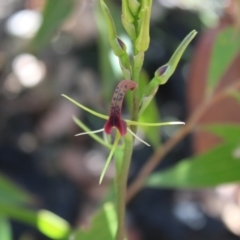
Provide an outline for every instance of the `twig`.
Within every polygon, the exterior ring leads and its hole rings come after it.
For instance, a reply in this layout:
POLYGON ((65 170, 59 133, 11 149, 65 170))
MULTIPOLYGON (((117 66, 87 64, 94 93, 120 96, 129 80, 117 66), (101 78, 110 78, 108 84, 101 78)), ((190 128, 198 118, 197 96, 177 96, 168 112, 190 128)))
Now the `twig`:
POLYGON ((127 193, 127 197, 126 202, 128 203, 133 197, 142 187, 146 179, 149 175, 155 168, 163 159, 170 150, 194 129, 199 120, 210 105, 212 105, 228 96, 229 98, 229 93, 232 89, 236 89, 240 88, 240 84, 239 79, 238 81, 209 98, 203 100, 203 102, 194 112, 187 121, 185 126, 180 129, 176 134, 163 145, 156 150, 156 151, 149 159, 140 171, 138 175, 134 181, 129 187, 127 193))

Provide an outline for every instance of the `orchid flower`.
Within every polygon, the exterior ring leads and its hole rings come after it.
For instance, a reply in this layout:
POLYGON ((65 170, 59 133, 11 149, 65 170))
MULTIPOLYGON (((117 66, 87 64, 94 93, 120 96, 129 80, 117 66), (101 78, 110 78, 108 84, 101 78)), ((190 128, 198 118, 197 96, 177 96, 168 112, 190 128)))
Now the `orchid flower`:
POLYGON ((150 146, 149 144, 137 136, 129 127, 133 125, 138 126, 160 126, 169 125, 184 124, 184 122, 177 122, 153 123, 149 123, 139 122, 128 120, 122 119, 121 116, 123 100, 127 90, 133 90, 138 86, 135 82, 131 80, 121 80, 115 90, 112 98, 110 112, 109 116, 101 114, 92 110, 77 102, 71 98, 63 94, 61 95, 70 101, 84 110, 100 118, 107 120, 103 128, 93 131, 88 131, 88 128, 83 124, 76 118, 74 118, 74 121, 83 128, 86 132, 74 135, 77 136, 88 134, 95 137, 95 139, 111 149, 105 165, 103 170, 101 174, 99 184, 101 184, 103 178, 114 153, 121 137, 122 137, 128 132, 140 141, 146 145, 150 146), (105 144, 103 143, 104 141, 94 134, 99 132, 103 132, 107 134, 111 134, 113 128, 117 128, 116 135, 113 145, 105 144))

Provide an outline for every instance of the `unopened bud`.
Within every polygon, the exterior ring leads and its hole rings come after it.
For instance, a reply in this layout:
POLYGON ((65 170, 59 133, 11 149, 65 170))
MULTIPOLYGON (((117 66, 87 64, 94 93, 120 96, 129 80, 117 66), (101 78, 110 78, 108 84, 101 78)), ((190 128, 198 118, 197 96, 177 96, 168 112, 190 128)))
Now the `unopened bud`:
POLYGON ((137 0, 128 0, 129 7, 133 15, 136 16, 138 13, 141 5, 139 1, 137 0))
POLYGON ((125 19, 124 15, 122 15, 121 18, 123 26, 129 36, 132 40, 135 40, 136 38, 136 30, 134 24, 129 22, 125 19))
POLYGON ((122 0, 122 11, 124 18, 125 16, 126 21, 130 22, 128 23, 133 23, 134 21, 134 17, 131 12, 128 4, 128 0, 122 0))
POLYGON ((137 48, 138 52, 145 52, 148 48, 150 40, 149 34, 150 16, 150 9, 147 7, 141 10, 142 16, 140 20, 139 18, 139 28, 140 28, 138 32, 138 36, 135 42, 136 50, 137 48))

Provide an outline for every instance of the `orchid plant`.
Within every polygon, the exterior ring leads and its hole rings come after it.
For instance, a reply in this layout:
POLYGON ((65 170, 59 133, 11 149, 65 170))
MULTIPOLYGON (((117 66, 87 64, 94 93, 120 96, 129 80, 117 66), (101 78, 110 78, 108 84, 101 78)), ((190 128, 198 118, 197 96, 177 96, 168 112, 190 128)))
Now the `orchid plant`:
POLYGON ((136 135, 137 127, 140 126, 149 126, 147 127, 180 124, 185 124, 181 122, 149 123, 143 122, 139 122, 138 119, 143 113, 155 95, 160 85, 165 84, 168 80, 175 70, 180 59, 185 50, 191 41, 195 36, 197 32, 193 30, 185 37, 168 62, 156 70, 154 77, 147 86, 141 99, 139 95, 138 87, 141 83, 139 79, 144 59, 144 53, 148 48, 150 40, 149 33, 150 18, 152 5, 152 0, 122 0, 122 14, 121 18, 123 26, 132 42, 133 50, 133 57, 128 55, 124 42, 118 37, 114 22, 110 11, 104 1, 100 0, 100 4, 107 23, 110 44, 115 55, 118 57, 124 80, 120 81, 113 94, 109 116, 96 112, 79 103, 70 97, 62 95, 67 99, 84 110, 100 118, 107 120, 103 128, 98 130, 92 131, 79 119, 73 116, 73 120, 85 131, 75 136, 88 134, 106 147, 110 149, 110 152, 100 177, 99 183, 101 183, 111 160, 119 144, 119 140, 123 138, 122 150, 123 151, 120 167, 117 167, 116 176, 116 181, 117 197, 116 204, 118 223, 116 236, 116 240, 121 240, 126 239, 124 222, 125 218, 125 206, 127 178, 133 149, 133 143, 135 138, 148 146, 151 146, 136 135), (121 117, 123 101, 127 90, 133 91, 130 112, 131 116, 130 120, 126 120, 121 117), (113 143, 109 142, 104 138, 99 137, 96 133, 103 132, 108 135, 111 134, 113 129, 116 129, 113 143))
MULTIPOLYGON (((153 123, 149 123, 137 122, 129 120, 124 120, 121 118, 122 106, 123 101, 126 91, 130 89, 131 90, 136 89, 137 85, 134 81, 128 80, 122 80, 117 86, 114 92, 111 104, 110 112, 109 116, 98 113, 80 104, 74 100, 65 95, 61 95, 63 96, 78 106, 94 115, 107 120, 103 128, 98 130, 92 131, 88 131, 74 135, 77 136, 88 134, 94 134, 99 132, 103 132, 106 134, 111 134, 113 128, 117 128, 116 136, 113 145, 110 146, 111 150, 101 175, 99 183, 100 185, 102 181, 107 169, 119 141, 121 136, 124 136, 128 132, 134 137, 149 147, 151 145, 149 144, 137 136, 128 126, 134 125, 137 126, 158 126, 169 125, 184 124, 184 122, 177 122, 153 123)), ((74 120, 76 119, 74 116, 74 120)), ((103 140, 103 138, 101 142, 105 140, 103 140)))

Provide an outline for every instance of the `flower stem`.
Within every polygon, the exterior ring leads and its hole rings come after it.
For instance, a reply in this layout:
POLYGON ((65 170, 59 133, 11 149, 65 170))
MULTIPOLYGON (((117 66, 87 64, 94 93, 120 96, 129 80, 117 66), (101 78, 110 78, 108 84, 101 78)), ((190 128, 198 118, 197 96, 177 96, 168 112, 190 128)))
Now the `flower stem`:
POLYGON ((118 172, 116 176, 117 199, 117 208, 118 224, 117 231, 116 240, 124 240, 126 237, 125 225, 126 197, 127 185, 128 175, 131 159, 133 147, 133 139, 132 137, 128 132, 124 137, 125 146, 124 151, 123 157, 121 165, 121 169, 118 172))
MULTIPOLYGON (((121 169, 117 176, 117 206, 118 224, 116 240, 125 240, 125 219, 126 203, 126 199, 127 185, 128 175, 131 159, 133 148, 133 139, 131 135, 127 133, 124 138, 125 145, 121 169)), ((139 77, 143 62, 144 52, 134 56, 133 60, 132 69, 131 80, 132 80, 139 84, 139 77)), ((136 87, 133 92, 132 98, 131 113, 131 121, 138 121, 139 105, 139 91, 136 87)), ((137 126, 131 124, 131 130, 136 134, 137 126)))
MULTIPOLYGON (((143 63, 144 53, 137 54, 139 55, 134 56, 133 60, 132 73, 132 80, 139 84, 139 77, 140 73, 143 63)), ((131 111, 131 119, 132 121, 136 121, 138 120, 139 106, 139 88, 136 88, 133 92, 132 102, 131 111)), ((131 130, 136 133, 137 126, 131 126, 131 130)))

